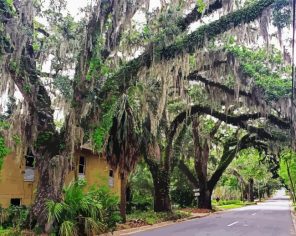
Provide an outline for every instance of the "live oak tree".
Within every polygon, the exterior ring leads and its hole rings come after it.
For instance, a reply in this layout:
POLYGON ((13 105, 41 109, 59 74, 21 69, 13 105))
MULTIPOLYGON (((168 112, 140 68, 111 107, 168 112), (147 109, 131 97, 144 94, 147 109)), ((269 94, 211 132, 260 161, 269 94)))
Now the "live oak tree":
POLYGON ((273 181, 276 176, 274 176, 273 169, 275 172, 278 168, 278 164, 275 159, 270 156, 265 156, 264 152, 259 153, 256 149, 247 149, 239 154, 235 160, 231 164, 229 168, 229 174, 233 174, 239 180, 240 186, 242 192, 243 200, 254 201, 254 187, 257 187, 257 192, 261 193, 259 197, 257 193, 258 198, 266 192, 269 197, 271 193, 268 185, 273 184, 273 181), (270 168, 273 166, 274 168, 270 168))
MULTIPOLYGON (((75 59, 76 65, 73 86, 73 92, 72 105, 65 119, 65 124, 60 133, 57 129, 54 122, 51 98, 42 80, 38 65, 37 49, 34 45, 35 33, 40 32, 48 36, 47 32, 35 26, 34 18, 36 11, 33 1, 28 0, 20 2, 1 1, 0 7, 1 13, 1 42, 2 76, 20 91, 24 99, 26 112, 23 120, 17 120, 24 124, 21 132, 23 145, 30 148, 35 157, 36 165, 40 177, 38 183, 35 203, 32 207, 30 221, 31 225, 39 224, 46 231, 51 230, 51 225, 47 223, 46 200, 60 201, 65 177, 71 166, 75 166, 73 158, 74 149, 82 144, 78 139, 81 135, 83 114, 91 113, 91 121, 96 122, 98 110, 93 107, 92 114, 88 109, 91 95, 96 83, 101 82, 103 77, 102 66, 109 56, 119 44, 120 35, 132 17, 144 1, 131 2, 127 1, 98 1, 91 9, 89 17, 86 21, 86 25, 81 42, 82 48, 75 59)), ((66 70, 61 64, 60 70, 66 70)), ((63 32, 69 37, 68 32, 63 32)), ((70 28, 63 28, 69 31, 70 28)), ((59 69, 54 71, 58 73, 59 69)))
POLYGON ((281 153, 280 154, 280 165, 279 174, 281 178, 282 178, 284 182, 288 187, 290 193, 292 197, 293 202, 295 202, 296 200, 295 194, 296 188, 295 183, 296 179, 295 168, 295 152, 294 152, 290 149, 286 148, 288 149, 283 149, 281 153))
MULTIPOLYGON (((144 139, 140 137, 142 150, 151 162, 150 167, 155 186, 156 195, 155 206, 158 211, 170 211, 169 183, 175 144, 180 133, 180 125, 186 121, 188 116, 199 114, 206 114, 228 123, 250 131, 240 142, 236 142, 237 148, 243 148, 260 139, 274 140, 275 135, 265 128, 270 125, 285 130, 290 128, 288 107, 289 99, 280 100, 281 96, 268 96, 275 90, 269 87, 264 78, 275 78, 279 84, 283 84, 279 76, 266 70, 265 77, 258 75, 257 71, 264 62, 260 62, 260 56, 250 58, 248 54, 231 47, 226 47, 210 50, 213 45, 220 45, 223 35, 230 33, 236 36, 238 43, 257 40, 249 23, 260 20, 257 32, 268 39, 266 34, 268 18, 274 7, 279 7, 276 0, 258 0, 241 7, 240 3, 218 0, 195 6, 196 2, 172 1, 168 4, 162 4, 161 9, 153 14, 146 14, 148 23, 136 39, 141 44, 132 46, 129 41, 125 42, 122 37, 128 30, 132 17, 143 7, 145 13, 148 8, 147 1, 129 1, 125 0, 113 1, 96 1, 94 5, 87 10, 88 15, 77 28, 71 20, 63 18, 59 8, 64 4, 58 0, 57 14, 53 14, 53 22, 64 22, 57 38, 71 41, 76 35, 79 39, 73 51, 69 49, 66 54, 55 55, 55 74, 44 75, 38 68, 42 58, 38 58, 38 46, 43 47, 42 40, 36 44, 36 32, 42 34, 45 42, 52 32, 46 32, 34 19, 36 12, 36 1, 14 1, 0 0, 0 47, 2 71, 1 77, 10 83, 12 88, 17 87, 24 99, 25 112, 18 121, 22 125, 21 134, 23 145, 31 149, 36 159, 36 166, 40 175, 35 201, 31 213, 31 223, 41 225, 46 232, 52 227, 47 222, 45 204, 47 200, 60 201, 65 177, 71 167, 75 169, 74 150, 90 138, 98 151, 104 150, 108 139, 107 157, 111 164, 118 169, 125 179, 137 161, 138 152, 136 127, 140 127, 144 139), (71 88, 69 107, 66 113, 64 126, 57 130, 54 120, 51 98, 41 77, 48 76, 61 82, 68 63, 74 63, 75 73, 73 81, 69 83, 71 88), (146 93, 154 94, 152 84, 157 91, 153 102, 140 96, 136 97, 142 109, 135 109, 131 101, 127 102, 125 95, 142 83, 146 93), (199 82, 204 94, 208 94, 210 103, 199 102, 192 104, 188 95, 190 85, 190 81, 199 82), (229 106, 239 99, 243 101, 242 109, 238 108, 239 114, 228 114, 221 108, 222 104, 229 106), (167 106, 176 95, 181 102, 181 109, 172 113, 168 112, 167 106), (218 19, 205 24, 200 19, 215 13, 224 15, 218 19), (188 33, 189 26, 196 21, 200 22, 198 28, 188 33), (127 59, 131 48, 140 55, 132 59, 127 59), (249 60, 255 59, 259 61, 255 67, 250 66, 249 60), (266 126, 261 127, 255 122, 262 119, 266 126), (139 125, 134 125, 133 119, 139 117, 139 125), (234 75, 229 81, 225 80, 228 74, 234 75), (125 101, 119 112, 115 109, 125 101), (268 99, 274 99, 271 107, 268 99), (256 120, 250 126, 249 120, 256 120), (227 87, 227 81, 232 85, 227 87), (213 106, 216 101, 219 105, 213 106)), ((223 165, 209 185, 212 189, 215 182, 225 169, 223 165)), ((233 150, 226 146, 227 154, 232 155, 233 150)), ((209 207, 209 196, 202 202, 209 207)), ((196 145, 200 138, 196 136, 196 145)))

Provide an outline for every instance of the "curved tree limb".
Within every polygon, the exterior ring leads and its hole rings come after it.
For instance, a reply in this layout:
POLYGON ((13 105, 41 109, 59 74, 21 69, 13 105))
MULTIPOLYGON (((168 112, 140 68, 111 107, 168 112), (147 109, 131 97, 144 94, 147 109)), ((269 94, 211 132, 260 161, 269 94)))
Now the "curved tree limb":
POLYGON ((183 160, 179 160, 178 166, 179 168, 182 172, 188 179, 193 186, 196 187, 200 184, 199 183, 197 179, 192 173, 185 163, 184 162, 183 160))
MULTIPOLYGON (((230 88, 227 86, 222 84, 205 78, 199 74, 198 75, 199 71, 195 71, 191 73, 190 73, 188 77, 186 78, 185 79, 189 81, 199 81, 203 83, 212 87, 216 87, 216 88, 220 89, 226 93, 231 94, 229 95, 235 96, 235 90, 230 88)), ((239 95, 246 96, 244 97, 252 98, 252 93, 247 92, 243 90, 239 90, 239 95)))
POLYGON ((266 116, 266 115, 259 112, 255 113, 246 114, 238 115, 228 115, 224 113, 214 110, 210 107, 199 105, 194 105, 189 109, 189 113, 187 110, 180 113, 175 118, 171 125, 170 129, 170 133, 173 134, 175 133, 178 126, 180 124, 185 121, 187 117, 199 113, 210 115, 226 123, 244 128, 245 128, 249 127, 244 123, 249 120, 253 120, 261 118, 265 118, 269 120, 272 124, 276 125, 280 128, 284 129, 288 129, 290 128, 290 124, 288 122, 284 121, 279 118, 275 116, 270 114, 266 116))
MULTIPOLYGON (((133 82, 141 68, 145 67, 150 68, 152 64, 152 62, 157 63, 156 57, 160 60, 167 60, 175 58, 180 55, 186 53, 193 53, 196 49, 204 47, 205 42, 216 37, 216 36, 242 24, 250 23, 259 17, 265 9, 273 4, 276 0, 262 0, 224 16, 217 20, 206 25, 200 27, 192 33, 186 36, 181 40, 167 47, 159 49, 149 50, 145 52, 138 57, 130 61, 125 65, 113 76, 108 79, 106 88, 108 91, 108 85, 113 84, 117 80, 119 84, 118 91, 123 91, 130 86, 131 82, 133 82)), ((106 91, 104 91, 99 95, 104 97, 106 95, 106 91)))
POLYGON ((252 147, 261 148, 266 149, 266 144, 259 141, 257 136, 247 134, 241 138, 234 149, 230 147, 232 146, 227 143, 224 146, 224 151, 219 164, 216 170, 213 174, 208 182, 208 187, 213 190, 215 186, 221 177, 224 172, 236 156, 239 151, 252 147))
POLYGON ((214 2, 210 4, 208 8, 202 13, 198 10, 199 6, 195 6, 193 10, 177 23, 177 26, 183 31, 192 23, 202 18, 203 16, 208 15, 212 13, 217 10, 221 9, 223 7, 222 0, 215 0, 214 2))

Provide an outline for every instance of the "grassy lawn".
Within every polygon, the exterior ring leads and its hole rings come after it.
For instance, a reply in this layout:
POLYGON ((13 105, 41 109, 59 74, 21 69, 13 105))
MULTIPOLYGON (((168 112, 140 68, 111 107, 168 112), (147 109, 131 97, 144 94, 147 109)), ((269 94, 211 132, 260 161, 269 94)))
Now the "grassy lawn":
POLYGON ((222 200, 218 202, 214 200, 212 203, 214 209, 217 210, 223 210, 239 208, 244 206, 256 204, 252 202, 245 202, 238 200, 222 200))

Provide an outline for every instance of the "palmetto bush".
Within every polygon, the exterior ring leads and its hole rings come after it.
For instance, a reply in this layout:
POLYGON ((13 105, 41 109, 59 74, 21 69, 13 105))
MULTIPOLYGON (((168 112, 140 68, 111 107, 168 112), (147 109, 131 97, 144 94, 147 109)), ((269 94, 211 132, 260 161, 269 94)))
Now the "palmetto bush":
POLYGON ((77 181, 79 182, 74 182, 64 189, 64 194, 63 201, 59 202, 49 201, 47 202, 48 216, 48 222, 53 224, 53 232, 61 236, 93 235, 112 230, 114 230, 117 222, 121 220, 118 210, 118 197, 112 194, 108 188, 109 187, 92 188, 87 192, 82 191, 85 185, 85 181, 77 181))

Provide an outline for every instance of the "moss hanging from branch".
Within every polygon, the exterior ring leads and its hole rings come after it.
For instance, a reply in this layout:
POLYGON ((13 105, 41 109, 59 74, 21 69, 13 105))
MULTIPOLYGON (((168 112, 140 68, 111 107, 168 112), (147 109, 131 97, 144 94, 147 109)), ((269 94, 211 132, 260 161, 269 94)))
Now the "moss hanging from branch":
POLYGON ((248 76, 254 79, 255 84, 263 90, 265 94, 265 99, 268 101, 277 101, 281 98, 285 98, 290 97, 292 82, 289 77, 290 73, 290 66, 285 66, 281 55, 279 51, 273 50, 272 52, 268 52, 264 49, 260 49, 254 50, 246 47, 233 44, 226 46, 226 49, 239 59, 241 68, 243 73, 248 76))
POLYGON ((193 53, 198 49, 203 47, 206 41, 213 39, 220 34, 240 25, 241 24, 245 24, 255 20, 261 15, 264 10, 275 2, 275 0, 261 0, 241 9, 236 11, 220 18, 220 19, 206 25, 202 26, 192 33, 188 35, 169 46, 164 48, 157 48, 153 50, 149 50, 144 53, 135 59, 132 60, 126 64, 113 76, 108 79, 100 95, 100 96, 105 97, 109 90, 111 84, 117 87, 118 91, 123 91, 130 86, 131 83, 135 82, 137 75, 141 68, 145 67, 149 68, 152 66, 152 62, 156 63, 160 60, 167 60, 175 58, 179 55, 186 53, 193 53))

